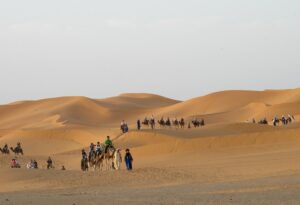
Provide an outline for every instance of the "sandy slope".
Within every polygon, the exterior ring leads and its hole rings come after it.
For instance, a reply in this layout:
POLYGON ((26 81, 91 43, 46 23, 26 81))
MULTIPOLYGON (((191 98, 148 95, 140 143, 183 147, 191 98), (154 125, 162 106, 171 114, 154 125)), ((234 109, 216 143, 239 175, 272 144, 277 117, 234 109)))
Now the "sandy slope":
MULTIPOLYGON (((300 167, 299 163, 300 153, 299 126, 293 126, 286 128, 253 127, 249 124, 237 124, 233 125, 219 125, 218 129, 224 129, 224 133, 218 136, 212 127, 203 130, 167 131, 161 130, 154 132, 148 130, 139 132, 135 131, 118 138, 115 142, 119 147, 131 147, 134 158, 135 171, 131 173, 124 171, 111 171, 83 173, 78 171, 79 151, 69 152, 53 155, 57 168, 64 163, 70 170, 65 172, 61 171, 33 170, 10 170, 6 168, 0 168, 0 175, 6 177, 0 179, 0 194, 2 201, 8 204, 21 204, 25 203, 39 204, 41 199, 46 200, 45 204, 63 204, 67 203, 86 204, 97 204, 99 200, 106 199, 112 201, 116 204, 137 204, 142 203, 149 204, 153 203, 172 204, 176 203, 181 204, 231 204, 233 199, 238 204, 286 204, 297 204, 299 200, 298 194, 300 186, 299 175, 300 167), (252 200, 258 198, 264 199, 258 202, 252 200), (29 198, 25 193, 30 193, 29 198), (51 197, 54 201, 48 201, 51 197), (3 199, 9 199, 8 203, 3 199), (10 193, 17 190, 17 193, 10 193), (94 199, 86 202, 90 198, 94 199)), ((35 156, 44 170, 46 156, 35 156)), ((19 159, 23 163, 27 162, 32 156, 26 156, 19 159)))
POLYGON ((153 114, 158 117, 163 116, 193 118, 191 117, 198 116, 206 118, 209 123, 230 122, 239 122, 255 118, 267 117, 271 119, 275 115, 289 114, 300 115, 299 105, 300 101, 300 89, 292 90, 270 91, 227 91, 216 93, 182 102, 155 95, 147 94, 125 94, 115 97, 105 99, 97 100, 81 97, 65 97, 33 101, 26 101, 0 106, 0 129, 17 129, 32 128, 51 129, 66 126, 79 126, 96 127, 107 126, 112 123, 114 127, 123 119, 133 122, 138 118, 153 114))
POLYGON ((276 91, 226 91, 182 102, 154 95, 144 94, 126 94, 111 98, 96 100, 83 97, 66 97, 33 101, 26 101, 0 106, 0 147, 5 143, 13 145, 21 141, 26 155, 18 158, 23 168, 19 170, 9 169, 9 161, 13 156, 0 155, 0 204, 41 204, 76 204, 105 204, 265 204, 299 204, 300 174, 300 126, 298 122, 300 114, 300 89, 276 91), (79 169, 80 150, 88 147, 90 142, 103 141, 107 135, 113 136, 115 146, 122 149, 131 148, 134 159, 134 171, 130 173, 124 170, 124 163, 121 171, 91 171, 83 174, 79 169), (188 119, 194 116, 204 117, 209 125, 196 129, 161 129, 151 130, 145 127, 140 131, 136 131, 133 124, 136 119, 151 114, 162 116, 184 116, 188 119), (246 123, 246 119, 279 116, 290 113, 296 116, 297 121, 285 127, 276 127, 246 123), (130 132, 121 136, 118 126, 122 118, 130 122, 130 132), (41 170, 25 170, 24 165, 31 159, 37 159, 41 170), (53 158, 56 170, 45 171, 46 160, 49 155, 53 158), (57 170, 63 165, 67 167, 67 171, 57 170))
POLYGON ((4 129, 29 128, 37 128, 50 129, 60 127, 67 125, 99 127, 103 124, 118 122, 123 119, 126 119, 154 108, 167 106, 178 103, 178 101, 155 95, 145 94, 126 94, 116 97, 100 100, 96 100, 83 97, 66 97, 47 99, 35 101, 28 101, 0 106, 0 128, 4 129))
POLYGON ((158 111, 159 115, 165 116, 182 117, 180 116, 189 117, 198 116, 207 117, 212 115, 213 117, 209 117, 209 122, 230 121, 238 121, 250 119, 253 117, 265 117, 266 113, 270 117, 274 117, 273 114, 281 115, 291 113, 295 115, 299 114, 299 110, 289 109, 289 106, 282 106, 283 110, 277 108, 282 104, 293 104, 298 105, 300 98, 300 89, 296 89, 292 90, 270 91, 227 91, 215 93, 202 97, 195 98, 181 103, 176 104, 167 108, 163 108, 158 111))

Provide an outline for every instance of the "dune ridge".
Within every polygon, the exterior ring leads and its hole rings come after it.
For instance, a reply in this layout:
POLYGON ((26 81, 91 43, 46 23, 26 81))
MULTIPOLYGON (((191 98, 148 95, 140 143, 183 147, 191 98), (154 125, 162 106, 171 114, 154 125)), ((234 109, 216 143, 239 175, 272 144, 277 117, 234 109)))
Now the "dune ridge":
POLYGON ((293 195, 291 204, 298 204, 300 161, 300 122, 300 89, 291 90, 241 91, 222 91, 184 101, 179 101, 152 94, 140 93, 128 93, 104 99, 93 99, 79 96, 54 98, 31 101, 22 101, 0 106, 0 147, 6 143, 10 146, 14 146, 21 141, 25 156, 6 155, 0 154, 0 204, 28 204, 39 205, 42 201, 47 205, 54 204, 97 204, 104 199, 115 204, 143 204, 146 200, 152 204, 179 204, 199 204, 248 204, 252 200, 270 194, 269 200, 260 200, 263 204, 274 205, 274 199, 281 204, 286 193, 293 195), (123 162, 121 171, 90 171, 86 173, 80 171, 81 149, 88 151, 90 143, 103 142, 109 134, 116 148, 120 148, 124 158, 124 149, 130 148, 134 161, 134 172, 127 172, 123 162), (161 117, 185 118, 187 122, 196 117, 205 119, 206 126, 198 128, 159 128, 153 129, 143 126, 141 131, 135 128, 136 120, 152 115, 157 119, 161 117), (296 121, 289 125, 276 127, 251 123, 252 118, 258 119, 266 117, 270 120, 276 115, 278 116, 290 114, 295 115, 296 121), (17 157, 23 168, 17 170, 9 168, 11 157, 17 157), (32 158, 38 162, 40 170, 28 170, 24 167, 32 158), (129 122, 129 132, 124 134, 119 129, 121 119, 129 122), (56 170, 46 170, 48 156, 52 157, 56 170), (68 171, 59 171, 63 164, 68 171), (237 202, 239 196, 243 197, 237 202))
POLYGON ((101 127, 101 124, 114 124, 118 123, 123 119, 133 122, 138 118, 151 115, 158 117, 164 116, 189 118, 198 117, 207 118, 208 123, 231 122, 238 122, 266 116, 270 118, 276 115, 280 116, 283 114, 292 114, 296 116, 300 114, 299 104, 300 102, 300 89, 287 90, 247 91, 226 91, 214 93, 182 102, 175 100, 152 94, 138 93, 128 94, 122 94, 118 96, 104 99, 92 99, 84 97, 65 97, 46 99, 34 101, 27 101, 0 106, 0 129, 8 129, 10 128, 19 129, 35 127, 44 128, 55 128, 63 126, 78 126, 101 127))

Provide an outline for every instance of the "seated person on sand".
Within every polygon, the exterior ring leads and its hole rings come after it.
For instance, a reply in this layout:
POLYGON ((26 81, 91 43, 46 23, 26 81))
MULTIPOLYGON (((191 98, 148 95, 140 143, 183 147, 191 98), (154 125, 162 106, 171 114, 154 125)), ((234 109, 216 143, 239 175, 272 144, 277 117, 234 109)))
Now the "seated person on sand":
POLYGON ((38 164, 36 160, 33 161, 33 165, 34 167, 32 168, 37 169, 38 169, 38 164))
POLYGON ((34 169, 34 162, 32 159, 31 161, 27 163, 26 168, 29 169, 34 169))
POLYGON ((12 159, 11 162, 11 168, 21 168, 21 167, 19 163, 16 159, 12 159))
POLYGON ((63 165, 61 169, 63 171, 67 170, 66 169, 64 165, 63 165))
POLYGON ((107 140, 105 142, 105 153, 107 153, 108 149, 111 148, 114 150, 115 150, 114 145, 113 147, 112 141, 111 141, 109 136, 107 136, 107 140))

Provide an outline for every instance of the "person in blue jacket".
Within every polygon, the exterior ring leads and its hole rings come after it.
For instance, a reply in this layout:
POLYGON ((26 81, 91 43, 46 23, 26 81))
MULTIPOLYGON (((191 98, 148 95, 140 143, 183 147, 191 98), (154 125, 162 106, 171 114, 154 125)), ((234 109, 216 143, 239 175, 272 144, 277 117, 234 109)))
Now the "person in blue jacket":
POLYGON ((124 160, 126 164, 127 170, 132 170, 132 163, 133 159, 129 149, 126 149, 125 160, 124 160))

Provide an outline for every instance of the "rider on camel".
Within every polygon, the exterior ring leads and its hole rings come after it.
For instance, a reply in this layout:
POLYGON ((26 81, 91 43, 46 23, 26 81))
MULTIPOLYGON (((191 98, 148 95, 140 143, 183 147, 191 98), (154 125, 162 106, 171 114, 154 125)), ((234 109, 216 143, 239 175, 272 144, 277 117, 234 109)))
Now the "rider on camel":
POLYGON ((86 160, 88 158, 87 155, 87 154, 83 148, 82 151, 82 159, 86 160))
POLYGON ((3 152, 5 153, 9 153, 9 149, 7 144, 5 144, 3 148, 3 152))
POLYGON ((97 142, 96 149, 96 154, 99 155, 102 153, 101 146, 100 142, 97 142))
POLYGON ((115 149, 113 145, 112 141, 111 141, 109 136, 107 136, 107 140, 105 142, 105 153, 107 153, 108 148, 110 148, 115 149))
POLYGON ((90 156, 94 153, 95 149, 95 147, 94 143, 91 143, 90 146, 89 156, 90 156))

